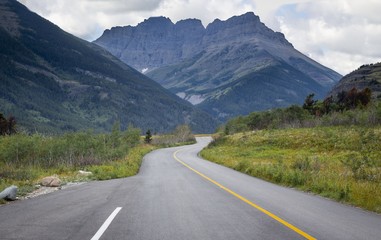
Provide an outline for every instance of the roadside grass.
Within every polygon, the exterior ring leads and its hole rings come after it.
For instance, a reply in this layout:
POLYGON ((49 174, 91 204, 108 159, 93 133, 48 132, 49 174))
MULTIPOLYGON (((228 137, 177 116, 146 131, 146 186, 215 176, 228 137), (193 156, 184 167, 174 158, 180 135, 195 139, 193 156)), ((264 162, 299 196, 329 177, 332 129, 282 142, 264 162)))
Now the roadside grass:
POLYGON ((263 130, 252 132, 238 133, 233 135, 217 138, 205 149, 201 153, 202 157, 209 160, 226 166, 247 174, 280 184, 296 188, 367 209, 373 211, 381 213, 381 127, 365 127, 322 127, 293 129, 263 130))
MULTIPOLYGON (((28 135, 26 134, 18 134, 7 136, 0 136, 0 191, 11 185, 16 185, 18 188, 18 196, 22 197, 36 189, 42 178, 53 175, 57 175, 63 182, 63 184, 70 182, 79 182, 95 180, 106 180, 127 177, 137 174, 140 168, 144 155, 153 150, 158 148, 172 146, 177 146, 194 143, 195 139, 188 126, 184 125, 180 126, 172 133, 167 135, 155 136, 155 140, 153 144, 143 144, 144 139, 141 135, 141 130, 130 126, 126 131, 120 132, 119 123, 115 124, 111 133, 97 134, 92 131, 88 131, 69 133, 57 136, 47 136, 39 134, 28 135), (87 171, 93 173, 90 175, 79 174, 79 170, 87 171)), ((0 204, 5 203, 5 200, 0 200, 0 204)))
POLYGON ((93 165, 85 169, 93 173, 90 177, 94 180, 107 180, 111 179, 129 177, 137 174, 140 168, 144 155, 157 148, 154 146, 145 144, 141 144, 131 149, 131 150, 126 156, 121 159, 114 161, 110 161, 101 165, 93 165))
POLYGON ((59 136, 45 136, 38 134, 31 135, 21 134, 0 137, 0 191, 11 185, 15 185, 19 187, 18 194, 19 197, 24 196, 28 193, 33 191, 42 178, 47 176, 56 175, 64 182, 62 183, 96 180, 102 180, 132 176, 138 172, 143 156, 150 151, 157 147, 154 146, 142 144, 140 140, 140 130, 132 128, 124 132, 116 130, 109 134, 96 134, 90 131, 64 134, 59 136), (79 173, 79 170, 90 171, 94 174, 87 176, 79 173))
POLYGON ((54 166, 47 168, 35 166, 24 166, 19 168, 9 167, 1 167, 0 174, 1 175, 0 182, 0 191, 11 185, 15 185, 18 186, 18 196, 21 197, 37 189, 36 186, 42 178, 47 176, 56 175, 63 181, 63 185, 69 182, 84 182, 94 180, 107 180, 111 179, 129 177, 137 174, 141 165, 144 155, 157 148, 155 146, 143 144, 139 144, 131 149, 123 158, 115 160, 109 160, 97 165, 91 165, 79 167, 71 166, 72 167, 62 166, 54 166), (93 173, 89 176, 81 175, 78 171, 80 170, 89 171, 93 173))

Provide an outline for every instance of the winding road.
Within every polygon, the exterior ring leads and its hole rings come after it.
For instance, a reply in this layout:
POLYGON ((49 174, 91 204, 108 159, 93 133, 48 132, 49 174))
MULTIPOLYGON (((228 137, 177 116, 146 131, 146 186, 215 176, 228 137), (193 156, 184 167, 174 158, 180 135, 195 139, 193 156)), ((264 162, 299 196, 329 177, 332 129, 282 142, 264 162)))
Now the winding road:
POLYGON ((246 239, 330 239, 356 240, 369 239, 381 239, 381 215, 365 211, 316 196, 269 183, 201 159, 197 156, 198 152, 210 142, 210 137, 197 138, 198 143, 194 145, 156 150, 146 155, 138 175, 129 178, 83 184, 31 199, 0 206, 0 240, 19 239, 40 239, 96 240, 100 239, 137 240, 186 240, 229 239, 233 240, 246 239))

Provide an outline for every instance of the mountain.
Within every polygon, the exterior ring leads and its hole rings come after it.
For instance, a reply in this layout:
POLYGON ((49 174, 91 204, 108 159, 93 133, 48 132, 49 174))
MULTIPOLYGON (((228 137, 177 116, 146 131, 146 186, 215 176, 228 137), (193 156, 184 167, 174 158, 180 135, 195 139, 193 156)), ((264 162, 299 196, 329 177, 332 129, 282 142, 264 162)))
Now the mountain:
POLYGON ((75 37, 65 32, 55 25, 30 11, 26 7, 14 0, 0 0, 0 111, 6 115, 13 114, 18 121, 18 125, 31 131, 46 132, 59 132, 93 128, 96 132, 110 130, 113 123, 119 120, 123 129, 129 124, 139 127, 143 130, 150 129, 156 132, 164 132, 174 129, 177 124, 189 123, 195 132, 212 132, 216 124, 215 120, 207 114, 193 107, 190 103, 174 95, 154 81, 132 68, 128 66, 98 46, 75 37))
POLYGON ((265 26, 254 13, 250 12, 240 16, 235 16, 225 21, 217 19, 204 28, 200 20, 194 19, 183 20, 174 24, 170 19, 163 17, 156 17, 150 18, 134 27, 115 27, 110 30, 105 30, 102 36, 94 42, 106 49, 126 63, 144 73, 172 92, 223 120, 238 115, 247 114, 254 111, 286 106, 296 103, 302 103, 308 94, 313 93, 319 98, 323 98, 332 87, 342 77, 337 73, 325 67, 297 51, 286 39, 282 33, 276 32, 265 26))
POLYGON ((368 88, 372 90, 372 96, 376 98, 381 98, 381 63, 377 63, 375 64, 363 65, 356 70, 345 76, 336 84, 332 90, 328 95, 336 96, 339 92, 344 91, 348 91, 353 88, 357 88, 358 90, 362 90, 368 88))

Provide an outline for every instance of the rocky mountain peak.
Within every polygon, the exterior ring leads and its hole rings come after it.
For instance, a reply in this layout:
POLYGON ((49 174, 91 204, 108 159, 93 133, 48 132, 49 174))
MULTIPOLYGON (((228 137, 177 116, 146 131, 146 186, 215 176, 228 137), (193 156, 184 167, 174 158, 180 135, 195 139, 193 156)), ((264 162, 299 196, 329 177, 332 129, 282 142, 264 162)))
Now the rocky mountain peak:
POLYGON ((288 45, 292 47, 292 45, 288 42, 283 34, 276 32, 267 27, 261 22, 259 17, 252 12, 247 13, 239 16, 232 17, 225 21, 217 19, 207 26, 206 31, 206 39, 203 40, 206 42, 221 43, 225 44, 229 42, 257 41, 258 39, 275 41, 280 44, 288 45))
POLYGON ((234 16, 225 21, 227 25, 233 26, 237 25, 241 25, 249 23, 253 25, 259 24, 263 25, 261 22, 259 17, 252 12, 248 12, 246 13, 238 16, 234 16))
POLYGON ((171 27, 174 25, 172 21, 168 18, 161 16, 157 17, 151 17, 147 19, 145 19, 141 24, 140 22, 137 26, 137 28, 148 28, 146 29, 161 28, 171 27))
POLYGON ((205 28, 199 19, 187 19, 178 21, 175 25, 168 17, 152 17, 147 19, 140 23, 135 27, 130 26, 113 28, 105 31, 103 35, 94 42, 107 49, 113 54, 125 62, 139 70, 145 72, 166 65, 178 62, 186 58, 191 57, 207 49, 224 46, 234 43, 266 41, 276 44, 281 44, 293 47, 285 38, 283 34, 275 32, 268 28, 261 22, 259 17, 252 12, 249 12, 239 16, 235 16, 224 21, 216 19, 205 28))
POLYGON ((184 19, 186 20, 181 20, 177 22, 176 21, 175 27, 178 29, 184 29, 191 30, 189 29, 205 30, 204 26, 202 24, 201 20, 197 19, 184 19))

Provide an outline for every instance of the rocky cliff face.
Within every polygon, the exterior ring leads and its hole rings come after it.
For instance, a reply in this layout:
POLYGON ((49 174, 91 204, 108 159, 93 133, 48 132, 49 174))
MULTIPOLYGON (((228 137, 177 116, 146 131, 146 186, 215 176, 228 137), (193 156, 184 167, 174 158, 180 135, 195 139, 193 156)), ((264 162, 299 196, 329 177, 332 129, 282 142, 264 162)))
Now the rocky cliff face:
POLYGON ((126 63, 131 63, 134 68, 143 72, 159 67, 175 63, 193 55, 201 50, 200 46, 205 30, 200 20, 193 19, 183 20, 173 24, 170 19, 163 17, 152 17, 139 24, 135 27, 116 27, 105 31, 101 37, 94 42, 105 48, 126 63))
POLYGON ((134 27, 114 28, 105 32, 95 43, 107 49, 128 64, 145 73, 171 91, 181 97, 222 119, 252 111, 285 106, 291 104, 303 102, 306 95, 313 92, 319 97, 323 97, 341 77, 339 74, 325 67, 297 51, 282 33, 276 32, 265 26, 254 13, 250 12, 240 16, 235 16, 225 21, 217 19, 204 28, 199 20, 184 20, 174 24, 169 19, 162 17, 149 19, 134 27), (246 95, 265 91, 267 95, 247 96, 246 95), (250 91, 242 91, 242 85, 249 87, 250 91))

